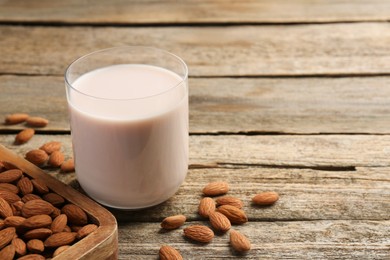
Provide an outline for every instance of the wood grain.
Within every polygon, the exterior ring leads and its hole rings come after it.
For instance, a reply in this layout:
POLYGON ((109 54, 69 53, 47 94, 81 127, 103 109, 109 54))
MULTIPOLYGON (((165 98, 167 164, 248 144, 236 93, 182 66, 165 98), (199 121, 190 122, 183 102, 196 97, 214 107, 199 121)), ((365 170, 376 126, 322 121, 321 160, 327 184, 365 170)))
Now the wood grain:
POLYGON ((390 17, 388 12, 390 5, 386 0, 356 0, 351 4, 347 2, 332 0, 324 0, 316 1, 302 0, 288 1, 278 0, 274 1, 258 0, 226 1, 198 1, 194 0, 178 1, 145 1, 137 0, 129 1, 119 0, 107 2, 103 0, 93 1, 81 1, 73 0, 64 2, 47 0, 33 1, 11 0, 13 1, 0 1, 0 22, 7 22, 63 23, 70 24, 76 23, 95 24, 169 24, 238 23, 294 23, 327 22, 376 21, 387 21, 390 17))
POLYGON ((164 28, 154 27, 115 28, 85 27, 50 27, 0 26, 0 55, 2 59, 0 66, 0 73, 13 74, 24 74, 63 75, 66 68, 75 58, 95 50, 114 46, 131 45, 148 45, 168 50, 182 57, 189 66, 190 76, 280 76, 319 75, 358 75, 387 74, 390 70, 390 25, 385 23, 354 23, 350 24, 335 24, 296 26, 248 26, 204 27, 168 27, 164 28))
MULTIPOLYGON (((284 78, 280 79, 260 78, 193 78, 189 79, 190 93, 190 133, 238 133, 242 132, 312 134, 325 133, 355 133, 386 134, 390 133, 390 87, 390 77, 348 77, 346 78, 284 78)), ((0 122, 8 114, 19 112, 26 112, 32 115, 42 116, 50 120, 49 126, 39 130, 43 132, 50 131, 69 131, 68 115, 63 77, 55 76, 4 76, 0 77, 0 122)), ((23 124, 8 126, 0 123, 0 129, 5 130, 20 130, 24 128, 23 124)))

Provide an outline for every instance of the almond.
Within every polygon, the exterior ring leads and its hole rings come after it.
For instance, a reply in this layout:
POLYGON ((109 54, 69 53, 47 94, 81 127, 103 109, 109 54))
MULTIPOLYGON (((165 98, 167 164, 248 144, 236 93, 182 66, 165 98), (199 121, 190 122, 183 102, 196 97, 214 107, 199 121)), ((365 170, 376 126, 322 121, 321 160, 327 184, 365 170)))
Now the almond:
POLYGON ((61 210, 62 213, 67 215, 68 219, 69 222, 75 225, 79 225, 83 226, 87 224, 88 220, 87 214, 79 207, 73 204, 66 204, 61 210))
POLYGON ((12 203, 14 203, 21 200, 21 198, 16 194, 12 192, 3 190, 0 190, 0 197, 1 197, 7 201, 7 202, 11 204, 12 203))
POLYGON ((6 161, 4 161, 2 162, 4 167, 8 170, 15 169, 19 169, 18 167, 11 163, 6 161))
POLYGON ((53 234, 45 240, 44 245, 46 247, 57 247, 71 244, 76 238, 76 233, 70 232, 61 232, 53 234))
POLYGON ((10 204, 10 206, 12 210, 14 216, 21 216, 21 211, 16 208, 13 204, 10 204))
POLYGON ((248 220, 248 219, 244 211, 233 206, 229 205, 225 205, 218 207, 217 211, 221 213, 227 217, 233 225, 234 224, 242 224, 247 222, 248 220))
POLYGON ((75 170, 74 161, 73 159, 69 159, 65 161, 61 164, 61 171, 64 173, 70 172, 74 172, 75 170))
POLYGON ((43 199, 39 196, 35 194, 29 193, 31 194, 27 194, 22 197, 22 202, 26 203, 27 202, 33 200, 39 200, 43 199))
POLYGON ((160 260, 182 260, 183 258, 179 252, 174 248, 170 246, 167 245, 161 246, 159 253, 160 260))
POLYGON ((64 229, 63 232, 72 232, 71 228, 67 225, 64 229))
POLYGON ((246 252, 250 250, 251 246, 251 244, 249 240, 244 235, 237 231, 232 229, 230 232, 230 243, 233 248, 238 252, 246 252))
POLYGON ((0 163, 0 172, 4 171, 6 168, 4 165, 4 164, 1 160, 0 163))
POLYGON ((59 151, 60 150, 62 145, 61 142, 53 141, 46 143, 39 148, 40 149, 44 151, 48 154, 50 155, 51 154, 55 151, 59 151))
POLYGON ((34 136, 35 132, 35 130, 31 128, 26 128, 18 133, 15 138, 15 144, 23 144, 27 142, 34 136))
POLYGON ((34 229, 46 227, 50 226, 52 224, 52 220, 50 216, 42 214, 43 215, 36 215, 28 218, 22 223, 22 227, 29 229, 34 229))
POLYGON ((67 224, 67 216, 65 214, 61 214, 55 218, 51 224, 51 227, 50 227, 53 233, 58 233, 63 231, 67 224))
POLYGON ((186 219, 187 218, 183 215, 177 215, 173 216, 170 216, 165 218, 161 223, 161 227, 168 230, 175 229, 181 226, 185 223, 186 219))
POLYGON ((54 151, 50 156, 48 163, 50 166, 55 167, 60 167, 62 163, 63 163, 65 158, 63 153, 60 151, 54 151))
POLYGON ((57 217, 61 214, 61 210, 56 207, 55 206, 53 211, 50 215, 52 218, 53 219, 57 217))
POLYGON ((23 206, 22 211, 22 215, 25 217, 29 217, 42 214, 49 215, 53 212, 54 208, 51 204, 43 200, 39 199, 35 200, 27 201, 23 206))
POLYGON ((24 217, 18 216, 10 216, 6 218, 5 218, 4 222, 5 226, 10 227, 19 227, 26 219, 24 217))
POLYGON ((61 205, 65 202, 64 198, 59 195, 55 193, 48 193, 42 196, 43 197, 41 198, 47 201, 56 207, 61 205))
POLYGON ((240 199, 230 196, 225 196, 216 199, 217 205, 221 206, 222 205, 229 205, 234 206, 240 209, 242 208, 244 204, 243 203, 240 199))
MULTIPOLYGON (((8 183, 0 183, 0 191, 7 191, 11 192, 15 194, 19 193, 19 188, 16 186, 12 184, 8 183)), ((1 173, 0 175, 1 177, 1 173)))
POLYGON ((77 233, 83 226, 72 225, 71 227, 71 231, 74 232, 76 232, 77 233))
POLYGON ((13 206, 19 211, 21 211, 22 207, 23 207, 24 203, 23 201, 18 201, 14 203, 13 202, 13 206))
POLYGON ((207 226, 199 225, 193 225, 184 229, 184 236, 190 239, 200 242, 204 243, 208 243, 212 240, 214 236, 214 232, 209 228, 207 226))
POLYGON ((17 259, 20 260, 45 260, 45 257, 39 254, 30 254, 23 256, 17 259))
POLYGON ((23 177, 18 181, 17 186, 18 187, 20 191, 23 195, 30 194, 33 192, 33 185, 32 183, 28 177, 23 177))
POLYGON ((229 186, 227 182, 224 182, 220 181, 218 182, 212 182, 206 185, 203 189, 203 194, 207 196, 215 196, 222 195, 227 193, 229 189, 229 186))
POLYGON ((53 254, 53 257, 56 257, 57 256, 68 249, 69 248, 71 247, 68 245, 64 245, 66 246, 61 246, 56 249, 53 254))
POLYGON ((5 226, 5 221, 4 220, 0 218, 0 230, 2 230, 5 226))
POLYGON ((215 203, 213 199, 209 197, 206 197, 202 199, 199 204, 198 211, 199 215, 204 216, 202 217, 208 218, 210 213, 215 211, 216 207, 215 203))
POLYGON ((209 214, 209 219, 212 226, 216 231, 224 232, 228 231, 231 227, 231 225, 230 221, 226 216, 219 212, 213 212, 209 214))
POLYGON ((15 237, 12 241, 12 246, 13 244, 15 248, 15 252, 17 256, 22 256, 26 254, 27 253, 27 249, 26 244, 22 239, 15 237))
POLYGON ((45 194, 49 192, 49 189, 43 180, 39 179, 32 179, 31 182, 33 186, 35 191, 40 194, 45 194))
POLYGON ((3 183, 10 183, 15 181, 21 178, 23 174, 21 170, 17 169, 12 169, 5 171, 1 173, 0 174, 0 182, 3 183))
POLYGON ((25 155, 25 158, 32 163, 38 166, 40 166, 44 164, 48 159, 49 158, 48 154, 44 151, 39 149, 35 149, 30 151, 25 155))
POLYGON ((37 127, 44 127, 50 122, 46 119, 41 117, 29 117, 26 119, 26 123, 28 126, 37 127))
POLYGON ((14 237, 16 233, 16 229, 13 227, 8 227, 0 231, 0 249, 1 249, 10 243, 14 237))
POLYGON ((44 245, 42 241, 37 239, 32 239, 27 242, 27 248, 29 252, 34 253, 41 253, 45 250, 44 245))
POLYGON ((28 231, 23 235, 26 240, 34 239, 38 239, 43 240, 52 235, 52 231, 50 229, 46 228, 39 228, 37 229, 33 229, 29 231, 28 231))
POLYGON ((0 259, 3 260, 12 260, 14 258, 15 252, 15 247, 11 244, 3 248, 0 252, 0 259))
POLYGON ((88 224, 86 225, 79 230, 78 229, 77 235, 77 239, 81 239, 87 236, 96 230, 97 230, 98 226, 94 224, 88 224))
POLYGON ((0 216, 4 218, 6 218, 10 216, 13 216, 13 212, 11 207, 7 201, 0 197, 0 216))
POLYGON ((18 124, 24 122, 29 116, 28 114, 24 113, 13 113, 15 114, 10 114, 5 117, 5 124, 10 125, 18 124))
POLYGON ((256 195, 252 198, 252 202, 257 205, 260 205, 265 206, 274 204, 279 198, 279 197, 278 193, 274 192, 264 192, 256 195))

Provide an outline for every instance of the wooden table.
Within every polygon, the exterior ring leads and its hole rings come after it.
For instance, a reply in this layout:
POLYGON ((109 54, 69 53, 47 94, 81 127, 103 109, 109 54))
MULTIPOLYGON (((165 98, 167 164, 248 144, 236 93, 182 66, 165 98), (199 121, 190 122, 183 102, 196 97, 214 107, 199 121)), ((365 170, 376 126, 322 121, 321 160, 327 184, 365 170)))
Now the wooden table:
MULTIPOLYGON (((166 49, 182 57, 190 67, 190 165, 186 181, 174 197, 157 207, 137 212, 113 212, 119 221, 119 259, 156 259, 160 245, 169 244, 179 249, 185 259, 210 259, 239 257, 229 247, 227 234, 218 236, 208 245, 194 244, 183 238, 182 229, 166 233, 160 231, 160 222, 165 216, 182 213, 188 217, 188 225, 195 223, 209 224, 196 213, 202 187, 210 181, 227 180, 231 186, 230 195, 243 199, 250 222, 234 228, 249 236, 253 249, 244 257, 255 259, 390 259, 390 24, 390 2, 383 0, 338 1, 334 0, 266 1, 170 1, 166 4, 155 1, 53 1, 49 0, 33 1, 0 1, 0 119, 9 113, 23 112, 48 118, 51 122, 25 145, 13 146, 14 136, 24 125, 0 126, 0 143, 22 155, 49 140, 59 140, 64 143, 66 156, 71 157, 70 140, 63 75, 66 65, 83 54, 106 47, 128 45, 147 45, 166 49), (250 204, 251 196, 262 191, 277 191, 281 198, 273 207, 259 208, 250 204)), ((47 173, 77 188, 74 174, 65 175, 47 168, 47 173)))

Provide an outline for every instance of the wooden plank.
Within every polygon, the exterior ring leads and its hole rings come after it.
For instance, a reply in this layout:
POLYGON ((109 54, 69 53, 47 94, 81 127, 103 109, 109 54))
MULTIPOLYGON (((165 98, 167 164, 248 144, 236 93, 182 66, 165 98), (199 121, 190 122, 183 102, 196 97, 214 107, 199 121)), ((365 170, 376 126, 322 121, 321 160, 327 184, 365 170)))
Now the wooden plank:
MULTIPOLYGON (((252 244, 252 249, 245 257, 251 259, 388 259, 390 255, 388 238, 390 234, 390 221, 313 221, 303 222, 250 222, 241 226, 233 227, 247 236, 252 244)), ((185 259, 236 259, 239 255, 233 252, 229 246, 229 234, 215 236, 212 242, 206 245, 196 244, 184 238, 182 228, 168 232, 160 232, 159 223, 121 223, 119 230, 119 240, 120 256, 130 256, 135 259, 150 259, 155 258, 161 245, 168 244, 178 249, 185 259)), ((195 224, 206 224, 206 221, 195 224)), ((186 223, 187 226, 196 223, 186 223)))
MULTIPOLYGON (((217 168, 191 169, 185 182, 175 196, 166 202, 155 207, 141 211, 135 211, 131 213, 112 210, 119 221, 160 221, 166 216, 178 214, 184 214, 191 220, 199 220, 201 216, 197 214, 198 203, 201 198, 201 189, 210 181, 225 180, 229 182, 231 187, 229 195, 236 196, 244 201, 246 213, 251 221, 278 220, 292 220, 349 219, 388 220, 388 210, 390 203, 390 180, 388 167, 360 167, 348 169, 305 169, 298 167, 278 167, 284 160, 289 161, 287 153, 280 153, 274 157, 274 167, 254 167, 249 165, 221 165, 217 168), (261 208, 251 205, 251 197, 262 191, 277 191, 282 198, 272 207, 261 208)), ((22 156, 29 150, 38 147, 46 141, 53 140, 63 141, 66 157, 71 157, 70 136, 44 136, 40 135, 36 136, 27 144, 20 146, 14 146, 10 144, 12 136, 0 135, 0 142, 16 152, 22 156)), ((327 149, 333 150, 333 156, 321 159, 331 164, 337 165, 337 158, 343 154, 340 139, 336 139, 332 136, 326 136, 328 141, 333 145, 327 149)), ((192 166, 199 163, 196 158, 202 149, 196 143, 195 139, 210 140, 204 136, 191 136, 190 159, 192 166)), ((49 174, 74 187, 79 189, 74 174, 60 174, 54 170, 47 168, 49 174)), ((222 156, 217 161, 229 161, 242 151, 238 142, 229 146, 233 147, 229 158, 222 156)), ((367 162, 383 152, 375 154, 372 148, 364 153, 356 151, 355 160, 360 163, 361 156, 367 156, 367 162), (363 155, 358 157, 359 152, 363 155)), ((307 136, 305 144, 297 149, 315 149, 315 137, 307 136)), ((354 150, 353 137, 345 136, 342 142, 348 143, 351 150, 354 150)), ((272 145, 263 151, 271 152, 277 145, 272 145)), ((214 146, 219 141, 224 139, 215 137, 214 146)), ((253 143, 257 143, 255 137, 251 137, 253 143)), ((233 136, 225 136, 227 140, 233 136)), ((276 138, 269 135, 269 139, 276 138)), ((355 136, 364 138, 368 136, 355 136)), ((209 153, 210 157, 216 156, 209 153)), ((290 136, 293 140, 296 136, 290 136)), ((325 154, 316 157, 324 157, 325 154)), ((314 162, 317 158, 311 158, 314 162)), ((371 144, 377 143, 372 140, 371 144)), ((241 158, 243 164, 245 160, 241 158)))
MULTIPOLYGON (((355 133, 386 134, 390 133, 390 87, 390 77, 351 77, 346 78, 286 78, 282 79, 256 78, 193 78, 189 79, 190 93, 190 133, 217 133, 222 132, 237 133, 241 132, 290 133, 308 134, 315 133, 355 133)), ((69 131, 68 115, 63 77, 45 76, 0 76, 0 121, 8 114, 18 112, 26 112, 32 115, 44 116, 50 120, 50 124, 40 131, 69 131)), ((5 130, 20 130, 24 128, 24 124, 9 126, 1 124, 0 129, 5 130)))
POLYGON ((179 1, 142 1, 138 0, 128 1, 120 0, 107 2, 103 0, 93 1, 81 1, 73 0, 64 2, 47 0, 33 1, 12 0, 0 2, 0 22, 39 22, 56 23, 115 24, 178 24, 227 23, 289 23, 334 22, 371 21, 387 21, 390 17, 388 10, 390 6, 389 2, 382 0, 356 0, 352 3, 342 1, 328 0, 313 1, 305 0, 288 1, 278 0, 274 1, 258 0, 226 1, 199 1, 195 0, 179 1))
POLYGON ((265 76, 332 75, 388 74, 390 67, 389 57, 390 49, 390 25, 386 23, 354 23, 350 24, 336 24, 293 26, 236 26, 214 27, 137 27, 133 28, 69 27, 50 27, 0 26, 0 55, 2 59, 0 66, 0 73, 63 75, 67 65, 77 57, 98 49, 121 45, 148 45, 168 50, 182 57, 189 66, 190 76, 265 76))

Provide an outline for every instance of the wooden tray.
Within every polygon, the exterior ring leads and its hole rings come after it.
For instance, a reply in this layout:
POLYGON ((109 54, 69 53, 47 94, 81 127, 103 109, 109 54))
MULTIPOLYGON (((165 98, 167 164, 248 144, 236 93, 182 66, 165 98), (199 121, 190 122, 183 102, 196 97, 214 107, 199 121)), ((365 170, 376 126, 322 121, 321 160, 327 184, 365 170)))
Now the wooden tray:
POLYGON ((47 174, 39 168, 0 144, 0 161, 5 161, 11 163, 23 171, 27 175, 33 178, 41 179, 54 192, 60 195, 70 202, 82 208, 89 216, 92 221, 100 226, 97 230, 73 245, 67 250, 53 259, 59 260, 80 259, 118 259, 118 238, 117 223, 115 218, 110 212, 100 205, 93 201, 91 199, 47 174))

